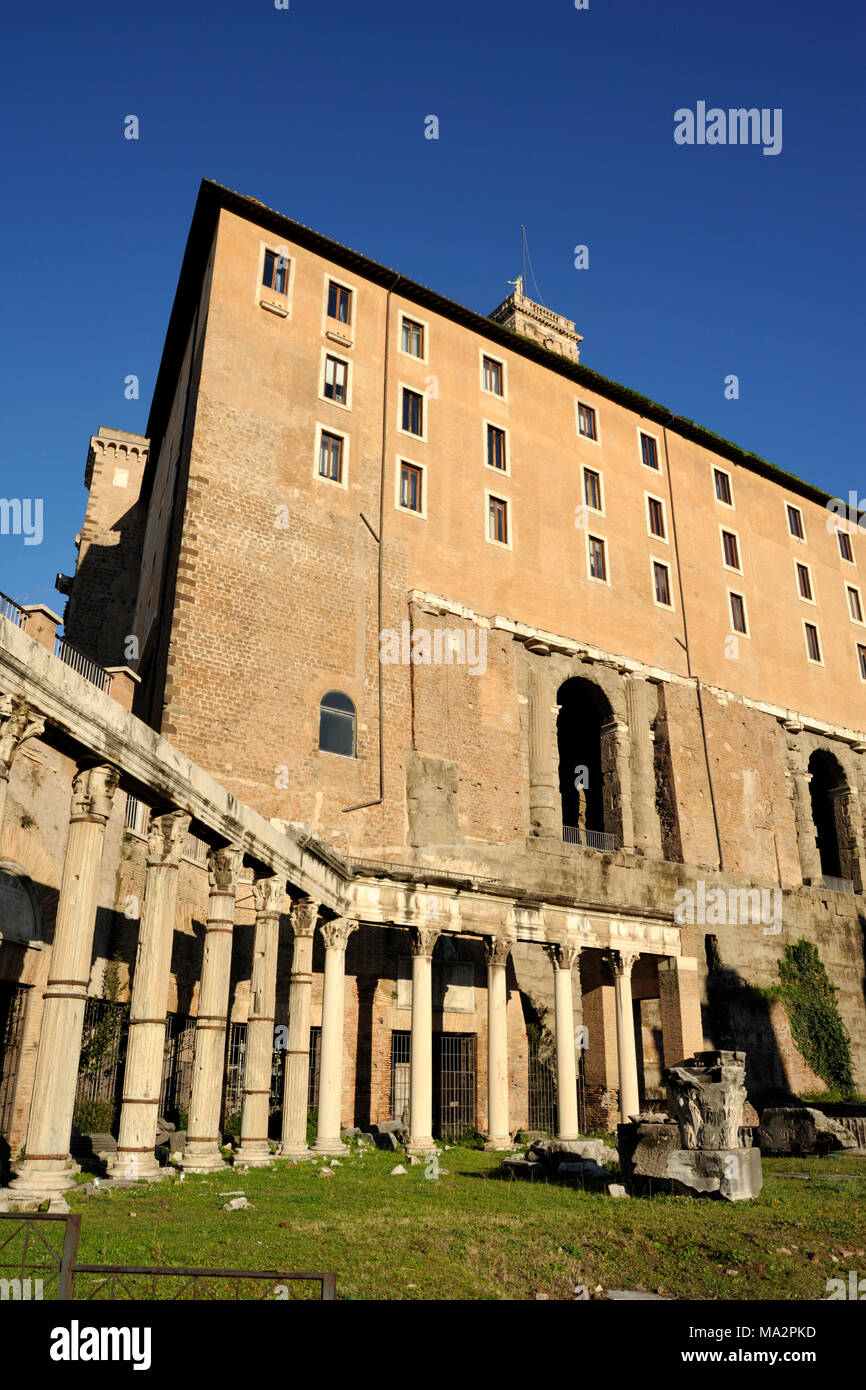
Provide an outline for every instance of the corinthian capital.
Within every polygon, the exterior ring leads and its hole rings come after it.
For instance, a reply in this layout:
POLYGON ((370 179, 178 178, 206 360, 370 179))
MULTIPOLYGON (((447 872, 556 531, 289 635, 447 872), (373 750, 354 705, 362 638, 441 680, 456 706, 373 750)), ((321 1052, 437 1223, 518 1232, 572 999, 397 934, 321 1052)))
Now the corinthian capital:
POLYGON ((504 936, 496 935, 484 937, 484 949, 486 964, 491 965, 506 965, 513 945, 512 939, 504 936))
POLYGON ((555 970, 571 970, 580 953, 580 946, 569 942, 545 944, 544 949, 555 970))
POLYGON ((243 855, 241 849, 225 847, 211 850, 208 855, 208 873, 211 892, 224 894, 235 893, 238 875, 242 864, 243 855))
POLYGON ((257 915, 278 916, 281 912, 285 896, 286 882, 283 876, 277 875, 255 879, 253 886, 253 896, 257 915))
POLYGON ((149 866, 178 867, 182 856, 191 818, 188 814, 180 811, 174 811, 151 819, 148 837, 148 849, 147 862, 149 866))
POLYGON ((614 975, 617 978, 623 977, 630 978, 633 967, 638 958, 640 952, 633 948, 619 948, 606 951, 607 958, 614 975))
POLYGON ((44 720, 21 695, 1 695, 0 700, 0 780, 7 780, 15 757, 21 746, 28 738, 40 735, 44 730, 44 720))
POLYGON ((343 917, 337 917, 331 921, 321 924, 321 931, 326 949, 336 949, 345 950, 350 935, 358 929, 359 923, 354 920, 343 917))
POLYGON ((99 765, 80 769, 73 778, 72 788, 71 819, 100 819, 106 822, 111 812, 113 799, 119 780, 119 772, 110 765, 99 765))
POLYGON ((300 900, 293 905, 291 912, 291 923, 294 937, 311 937, 314 933, 318 916, 319 904, 310 898, 300 900))
POLYGON ((410 948, 412 956, 431 957, 437 940, 440 934, 440 929, 432 925, 416 925, 410 928, 410 948))

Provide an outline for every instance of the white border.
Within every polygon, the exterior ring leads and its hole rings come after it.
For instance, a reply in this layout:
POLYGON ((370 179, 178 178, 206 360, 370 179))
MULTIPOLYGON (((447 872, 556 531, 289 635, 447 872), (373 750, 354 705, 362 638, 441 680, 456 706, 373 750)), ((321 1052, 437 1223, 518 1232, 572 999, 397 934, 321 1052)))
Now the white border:
POLYGON ((606 517, 605 502, 605 488, 603 470, 599 467, 592 467, 586 464, 581 464, 581 479, 582 499, 581 506, 593 515, 606 517), (588 470, 598 476, 601 499, 601 508, 595 508, 586 501, 586 492, 585 475, 588 470))
POLYGON ((849 620, 859 626, 866 626, 866 607, 864 607, 863 595, 859 586, 854 584, 848 583, 846 579, 845 583, 846 593, 846 603, 848 610, 849 620), (861 615, 859 619, 854 617, 851 613, 850 600, 850 592, 848 592, 853 590, 857 594, 861 615))
POLYGON ((413 516, 419 519, 427 519, 427 490, 428 486, 427 471, 427 465, 398 453, 395 457, 395 489, 394 506, 401 514, 413 516), (418 511, 404 506, 400 502, 401 482, 401 467, 403 463, 420 471, 421 477, 422 508, 418 511))
POLYGON ((607 536, 594 533, 591 537, 589 528, 586 528, 585 535, 586 574, 589 581, 611 587, 610 549, 607 536), (590 539, 595 539, 603 542, 604 550, 605 578, 601 579, 591 573, 590 560, 590 539))
POLYGON ((647 534, 652 541, 669 545, 668 530, 668 522, 664 498, 645 490, 645 518, 647 534), (662 522, 664 530, 664 535, 658 535, 651 530, 650 524, 649 503, 650 498, 659 503, 662 510, 662 522))
POLYGON ((823 644, 820 635, 819 627, 817 622, 812 622, 802 619, 803 627, 804 643, 806 652, 807 660, 810 664, 824 666, 823 651, 823 644), (815 631, 819 648, 820 656, 817 660, 810 655, 806 630, 808 626, 813 627, 815 631))
POLYGON ((484 533, 486 541, 498 548, 513 551, 514 547, 514 531, 513 506, 511 497, 503 495, 500 490, 495 492, 490 489, 484 488, 484 533), (504 502, 507 508, 507 519, 508 541, 502 542, 491 537, 489 523, 490 502, 491 498, 504 502))
POLYGON ((711 482, 714 500, 717 505, 725 506, 731 510, 735 510, 735 506, 732 473, 721 467, 716 462, 711 462, 710 466, 711 470, 711 482), (719 498, 716 489, 716 481, 715 477, 716 471, 727 478, 731 498, 731 502, 726 502, 719 498))
POLYGON ((802 508, 791 502, 783 498, 783 504, 785 508, 785 524, 789 539, 800 545, 805 545, 807 541, 804 512, 802 508), (803 532, 802 537, 797 536, 791 531, 789 515, 789 508, 795 511, 799 514, 801 526, 803 532))
POLYGON ((357 335, 358 313, 358 290, 356 285, 326 270, 323 276, 322 320, 324 333, 338 333, 349 341, 342 346, 353 346, 357 335), (329 287, 332 282, 349 291, 351 295, 349 323, 344 324, 328 315, 328 307, 329 287))
POLYGON ((578 440, 596 446, 601 446, 601 437, 600 414, 597 406, 575 396, 574 400, 575 408, 575 426, 578 440), (594 440, 589 436, 582 433, 580 429, 580 406, 593 411, 597 436, 594 440))
POLYGON ((835 535, 844 534, 848 537, 851 550, 851 558, 847 559, 842 553, 841 546, 837 538, 837 551, 840 562, 856 567, 856 555, 853 544, 853 537, 851 532, 840 526, 833 527, 835 535))
POLYGON ((791 556, 795 572, 795 588, 798 599, 802 602, 808 603, 817 608, 816 592, 814 578, 812 571, 811 564, 797 556, 791 556), (812 598, 806 598, 801 591, 798 570, 801 566, 807 571, 812 598))
POLYGON ((326 344, 322 347, 319 380, 319 386, 318 399, 328 405, 344 411, 351 411, 353 382, 353 362, 351 358, 341 356, 335 347, 326 344), (326 362, 327 357, 335 358, 347 366, 346 380, 346 401, 342 403, 324 395, 326 362))
POLYGON ((398 354, 412 361, 429 366, 429 322, 402 309, 398 309, 398 341, 397 350, 398 354), (413 353, 405 351, 402 347, 402 331, 404 319, 417 324, 422 328, 423 333, 424 355, 418 356, 413 353))
POLYGON ((723 569, 727 572, 739 575, 743 575, 742 558, 742 549, 738 531, 724 523, 718 523, 721 555, 723 569), (725 556, 724 539, 725 533, 732 535, 735 539, 737 554, 740 562, 738 567, 731 566, 727 561, 725 556))
POLYGON ((497 358, 494 354, 483 347, 479 347, 479 387, 483 395, 491 399, 500 401, 504 403, 508 403, 508 374, 505 360, 497 358), (484 361, 486 357, 501 367, 501 378, 503 389, 501 393, 493 392, 484 386, 484 361))
POLYGON ((861 658, 860 654, 861 650, 866 654, 866 642, 855 642, 855 656, 857 663, 858 673, 862 681, 866 681, 866 670, 861 662, 861 658))
POLYGON ((254 301, 259 307, 264 302, 277 305, 286 310, 286 316, 291 318, 296 259, 290 252, 287 243, 276 243, 260 240, 254 301), (287 290, 282 294, 265 286, 263 280, 264 259, 267 251, 275 252, 279 257, 284 255, 287 262, 287 290))
POLYGON ((727 607, 727 619, 731 636, 751 638, 750 622, 747 603, 745 594, 737 590, 727 589, 728 602, 727 607), (731 601, 732 596, 737 596, 741 600, 743 607, 743 613, 746 626, 746 632, 740 631, 733 626, 733 611, 731 601))
POLYGON ((315 447, 313 465, 313 476, 318 482, 348 490, 348 481, 350 438, 348 433, 331 425, 316 421, 315 447), (322 432, 342 438, 343 442, 341 480, 338 482, 321 474, 319 468, 322 432))
POLYGON ((511 477, 511 446, 510 431, 506 426, 482 416, 482 432, 483 464, 495 475, 501 477, 511 477), (491 428, 498 430, 504 435, 505 468, 501 470, 488 462, 488 431, 491 428))
POLYGON ((638 459, 640 466, 645 467, 656 476, 661 478, 664 474, 661 443, 661 438, 650 429, 638 424, 636 428, 637 439, 638 459), (656 444, 656 454, 658 467, 654 470, 644 463, 641 442, 642 435, 652 438, 656 444))
POLYGON ((666 612, 675 612, 674 589, 672 575, 672 567, 669 559, 663 559, 658 556, 650 555, 651 594, 654 605, 666 612), (666 569, 668 580, 668 588, 671 602, 667 604, 660 603, 656 597, 655 574, 653 569, 656 564, 666 569))
POLYGON ((427 396, 424 390, 419 390, 417 386, 399 379, 397 383, 397 410, 395 427, 398 434, 417 442, 428 443, 429 403, 434 398, 427 396), (403 405, 403 394, 405 389, 422 398, 422 431, 420 435, 407 430, 402 427, 403 405))

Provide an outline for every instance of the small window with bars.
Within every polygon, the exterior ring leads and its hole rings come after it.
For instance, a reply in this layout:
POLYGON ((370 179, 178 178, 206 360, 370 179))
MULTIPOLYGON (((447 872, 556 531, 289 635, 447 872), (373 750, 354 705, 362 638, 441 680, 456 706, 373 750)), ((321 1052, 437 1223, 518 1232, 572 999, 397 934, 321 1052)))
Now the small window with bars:
POLYGON ((822 660, 820 643, 818 630, 816 624, 806 623, 804 625, 808 659, 813 662, 820 663, 822 660))
POLYGON ((802 513, 800 509, 790 504, 787 504, 787 514, 789 533, 795 538, 801 540, 805 539, 804 527, 802 513))
POLYGON ((488 424, 487 429, 487 465, 502 471, 507 471, 506 442, 505 431, 498 427, 488 424))
POLYGON ((748 630, 746 608, 744 597, 740 594, 731 592, 730 597, 731 620, 734 633, 748 635, 748 630))
POLYGON ((736 534, 730 531, 722 530, 722 536, 723 552, 725 566, 739 572, 741 568, 739 555, 738 540, 736 534))
POLYGON ((595 409, 578 402, 578 426, 580 435, 593 441, 597 441, 597 425, 595 409))
POLYGON ((601 582, 607 582, 608 577, 607 573, 606 544, 604 539, 589 535, 588 540, 588 564, 590 577, 601 582))
POLYGON ((649 534, 657 538, 666 539, 666 533, 663 503, 659 499, 652 497, 647 497, 649 534))

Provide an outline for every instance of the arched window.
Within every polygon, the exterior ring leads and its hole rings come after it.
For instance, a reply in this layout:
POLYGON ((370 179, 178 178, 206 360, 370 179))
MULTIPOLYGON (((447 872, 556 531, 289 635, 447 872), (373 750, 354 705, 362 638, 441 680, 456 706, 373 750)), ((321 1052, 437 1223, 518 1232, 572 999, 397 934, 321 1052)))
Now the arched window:
POLYGON ((319 750, 351 758, 356 757, 356 712, 354 704, 350 698, 339 690, 330 690, 323 696, 320 705, 319 750))
POLYGON ((560 707, 557 723, 557 737, 559 757, 559 777, 564 839, 601 848, 603 842, 596 837, 618 828, 605 823, 605 791, 602 758, 602 727, 612 721, 612 712, 604 692, 591 681, 576 676, 566 681, 558 690, 557 701, 560 707))
POLYGON ((810 757, 808 767, 811 777, 810 790, 813 822, 820 859, 822 873, 827 876, 839 878, 846 876, 846 866, 842 866, 836 814, 836 797, 832 794, 846 785, 845 773, 837 760, 829 751, 818 749, 810 757))

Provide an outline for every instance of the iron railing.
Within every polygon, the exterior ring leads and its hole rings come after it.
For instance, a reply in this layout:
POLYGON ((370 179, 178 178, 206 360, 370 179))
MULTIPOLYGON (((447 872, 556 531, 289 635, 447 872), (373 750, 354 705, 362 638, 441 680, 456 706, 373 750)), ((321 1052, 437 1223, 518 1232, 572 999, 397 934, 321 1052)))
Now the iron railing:
POLYGON ((824 874, 823 879, 824 887, 830 890, 850 894, 854 894, 854 884, 852 880, 824 874))
POLYGON ((101 692, 108 693, 111 683, 111 676, 107 671, 90 658, 79 651, 63 638, 55 638, 54 655, 65 664, 69 666, 86 680, 95 685, 101 692))
POLYGON ((589 848, 604 852, 612 852, 618 849, 619 845, 617 836, 613 833, 586 829, 582 830, 578 827, 563 825, 563 842, 571 844, 581 844, 589 848))
POLYGON ((0 1213, 0 1268, 6 1281, 4 1291, 8 1297, 10 1283, 14 1280, 17 1289, 11 1296, 21 1301, 49 1299, 68 1300, 73 1296, 73 1270, 78 1249, 81 1214, 15 1213, 0 1213), (60 1237, 59 1243, 50 1239, 52 1234, 60 1237), (14 1275, 6 1275, 6 1270, 15 1271, 14 1275), (56 1293, 52 1292, 52 1286, 56 1280, 56 1293))
MULTIPOLYGON (((29 987, 0 981, 0 1137, 8 1138, 11 1132, 14 1094, 21 1053, 24 1014, 29 987)), ((0 1170, 4 1166, 0 1157, 0 1170)))
POLYGON ((150 814, 150 808, 143 802, 128 794, 125 811, 125 828, 132 833, 145 838, 147 837, 150 814))
POLYGON ((332 1271, 320 1272, 303 1272, 276 1270, 201 1269, 193 1267, 166 1267, 75 1264, 72 1269, 73 1292, 68 1296, 81 1300, 140 1301, 175 1300, 202 1301, 242 1301, 241 1283, 265 1285, 264 1292, 247 1295, 260 1301, 304 1297, 288 1290, 292 1284, 319 1284, 321 1301, 336 1300, 336 1273, 332 1271), (79 1280, 94 1276, 98 1281, 88 1294, 81 1290, 79 1280), (171 1287, 170 1281, 180 1281, 180 1287, 171 1287), (204 1281, 213 1281, 208 1288, 204 1281))
POLYGON ((16 626, 24 628, 27 620, 27 614, 25 610, 5 594, 0 591, 0 616, 5 618, 16 626))

